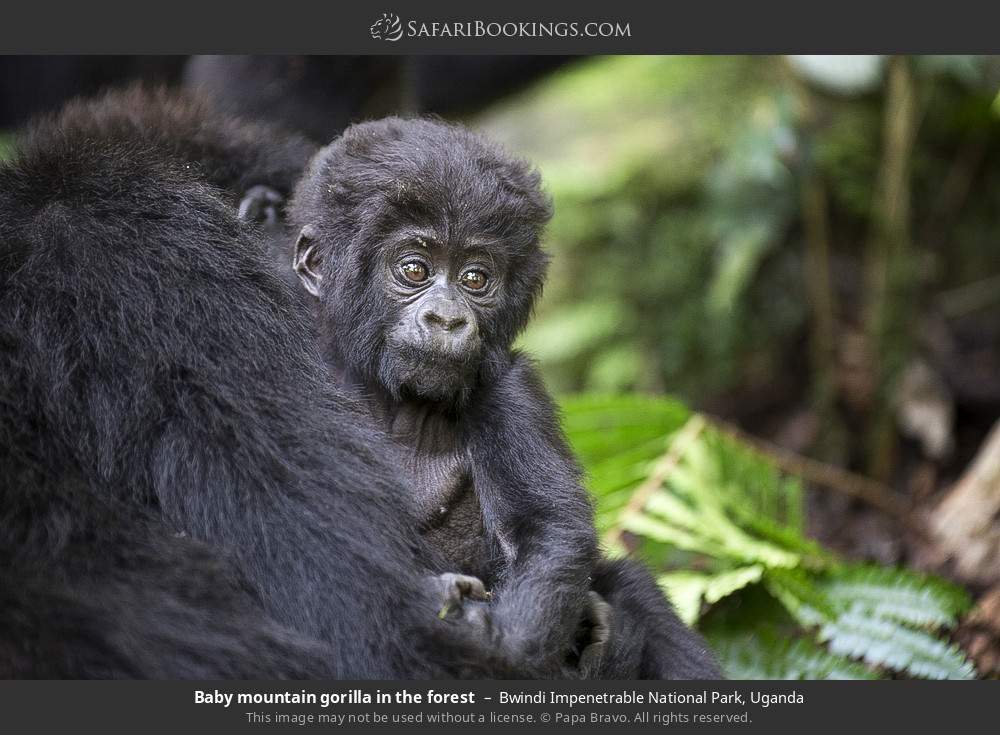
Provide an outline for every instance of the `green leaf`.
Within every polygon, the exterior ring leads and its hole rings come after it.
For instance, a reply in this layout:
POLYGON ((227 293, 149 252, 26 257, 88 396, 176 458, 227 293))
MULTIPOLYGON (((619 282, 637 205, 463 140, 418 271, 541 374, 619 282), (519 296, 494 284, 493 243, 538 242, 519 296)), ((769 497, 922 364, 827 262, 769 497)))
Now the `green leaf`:
POLYGON ((972 666, 944 633, 971 604, 966 592, 942 580, 908 570, 842 562, 803 533, 802 484, 779 470, 769 456, 707 423, 691 424, 692 414, 678 402, 641 396, 611 397, 584 396, 563 401, 568 436, 589 473, 589 485, 596 499, 599 528, 629 532, 630 536, 611 534, 615 556, 637 551, 660 562, 658 581, 686 623, 713 621, 704 632, 717 647, 729 676, 801 678, 874 678, 887 671, 928 678, 968 678, 976 675, 972 666), (742 601, 764 597, 769 604, 744 607, 742 601), (676 441, 684 426, 699 426, 685 434, 682 445, 676 441), (746 631, 771 631, 746 637, 746 631))
POLYGON ((877 674, 842 656, 832 654, 809 640, 780 634, 768 629, 709 635, 708 640, 726 676, 735 680, 749 679, 774 680, 867 680, 880 678, 877 674))
POLYGON ((621 524, 624 529, 636 534, 648 537, 659 542, 671 544, 678 548, 701 553, 719 558, 727 558, 726 548, 719 546, 709 539, 702 536, 642 514, 630 514, 622 520, 621 524))
POLYGON ((825 594, 836 604, 846 609, 918 627, 952 627, 957 621, 957 617, 970 607, 971 601, 965 591, 942 580, 918 574, 909 570, 884 568, 868 565, 858 565, 845 568, 821 584, 825 594))
POLYGON ((658 576, 658 582, 667 594, 682 620, 690 626, 699 618, 702 600, 710 605, 715 603, 742 588, 760 580, 764 570, 763 565, 753 565, 732 570, 709 574, 686 571, 671 572, 658 576))
POLYGON ((914 676, 933 679, 970 679, 975 677, 975 670, 958 648, 925 632, 906 627, 892 620, 874 617, 864 611, 852 610, 823 626, 819 634, 820 640, 826 642, 833 653, 860 659, 873 666, 881 666, 908 673, 914 676))
MULTIPOLYGON (((723 512, 707 503, 698 508, 692 508, 668 493, 659 492, 651 496, 646 506, 647 511, 686 529, 691 535, 702 538, 706 544, 718 549, 718 553, 725 557, 747 562, 761 562, 770 567, 793 567, 799 564, 800 558, 797 554, 786 551, 766 541, 754 539, 729 520, 723 512)), ((626 528, 641 534, 642 522, 636 523, 634 519, 625 519, 626 528)))
POLYGON ((806 628, 817 626, 836 618, 840 611, 817 583, 815 576, 802 569, 795 570, 769 570, 766 581, 767 588, 784 606, 788 612, 806 628))
POLYGON ((679 429, 690 417, 690 411, 679 402, 667 399, 637 395, 619 396, 590 394, 563 398, 560 402, 563 419, 563 428, 571 446, 589 474, 588 487, 599 496, 606 488, 603 478, 623 469, 634 472, 637 467, 641 476, 634 480, 634 485, 643 479, 650 463, 666 450, 668 436, 679 429))
POLYGON ((661 575, 657 581, 667 595, 677 614, 684 623, 690 626, 694 624, 700 615, 702 601, 707 584, 707 575, 690 572, 679 571, 661 575))

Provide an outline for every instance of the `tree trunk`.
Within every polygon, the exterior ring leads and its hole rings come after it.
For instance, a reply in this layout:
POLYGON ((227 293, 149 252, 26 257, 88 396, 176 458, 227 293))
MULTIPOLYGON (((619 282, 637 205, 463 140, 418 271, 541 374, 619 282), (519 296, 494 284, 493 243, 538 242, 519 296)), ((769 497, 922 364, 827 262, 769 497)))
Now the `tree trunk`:
POLYGON ((957 573, 966 581, 981 584, 994 584, 1000 581, 1000 420, 994 426, 975 459, 934 512, 929 522, 929 528, 941 553, 953 562, 957 573))

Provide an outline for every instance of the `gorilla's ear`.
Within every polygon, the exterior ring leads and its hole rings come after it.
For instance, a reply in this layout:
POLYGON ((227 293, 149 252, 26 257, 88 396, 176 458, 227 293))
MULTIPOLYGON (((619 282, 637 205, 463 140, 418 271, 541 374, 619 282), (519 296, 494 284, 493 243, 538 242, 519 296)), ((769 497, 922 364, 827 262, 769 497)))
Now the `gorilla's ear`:
POLYGON ((304 287, 309 293, 318 298, 320 297, 322 277, 320 270, 321 260, 315 228, 307 223, 301 230, 295 244, 293 260, 293 267, 304 287))

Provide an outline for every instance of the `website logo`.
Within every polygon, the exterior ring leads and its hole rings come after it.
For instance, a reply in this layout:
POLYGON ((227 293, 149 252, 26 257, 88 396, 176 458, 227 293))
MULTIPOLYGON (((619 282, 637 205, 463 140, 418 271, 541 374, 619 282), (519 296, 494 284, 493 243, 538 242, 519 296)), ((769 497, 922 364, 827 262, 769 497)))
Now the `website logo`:
POLYGON ((390 13, 383 13, 380 19, 370 26, 370 33, 372 38, 376 40, 382 40, 392 42, 397 41, 403 36, 403 29, 401 21, 398 15, 390 13))
POLYGON ((502 22, 478 20, 448 21, 423 21, 410 18, 404 26, 399 16, 393 13, 383 13, 379 19, 369 27, 370 35, 373 40, 396 42, 405 36, 411 38, 486 39, 511 38, 545 39, 602 38, 632 38, 630 22, 621 20, 609 21, 510 21, 502 22))

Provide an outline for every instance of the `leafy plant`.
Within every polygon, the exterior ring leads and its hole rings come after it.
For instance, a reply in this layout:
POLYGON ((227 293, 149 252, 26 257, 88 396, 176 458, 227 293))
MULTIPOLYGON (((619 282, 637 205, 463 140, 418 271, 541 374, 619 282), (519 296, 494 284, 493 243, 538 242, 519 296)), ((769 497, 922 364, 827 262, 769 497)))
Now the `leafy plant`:
POLYGON ((590 488, 596 500, 598 524, 611 553, 625 553, 628 545, 665 567, 657 578, 685 622, 699 625, 715 648, 728 675, 738 678, 877 678, 891 674, 927 678, 972 678, 976 674, 959 649, 948 641, 946 632, 970 603, 964 591, 940 579, 903 569, 844 562, 804 535, 801 481, 779 470, 772 459, 674 400, 633 395, 622 397, 579 396, 563 400, 564 422, 569 439, 587 469, 590 488))

